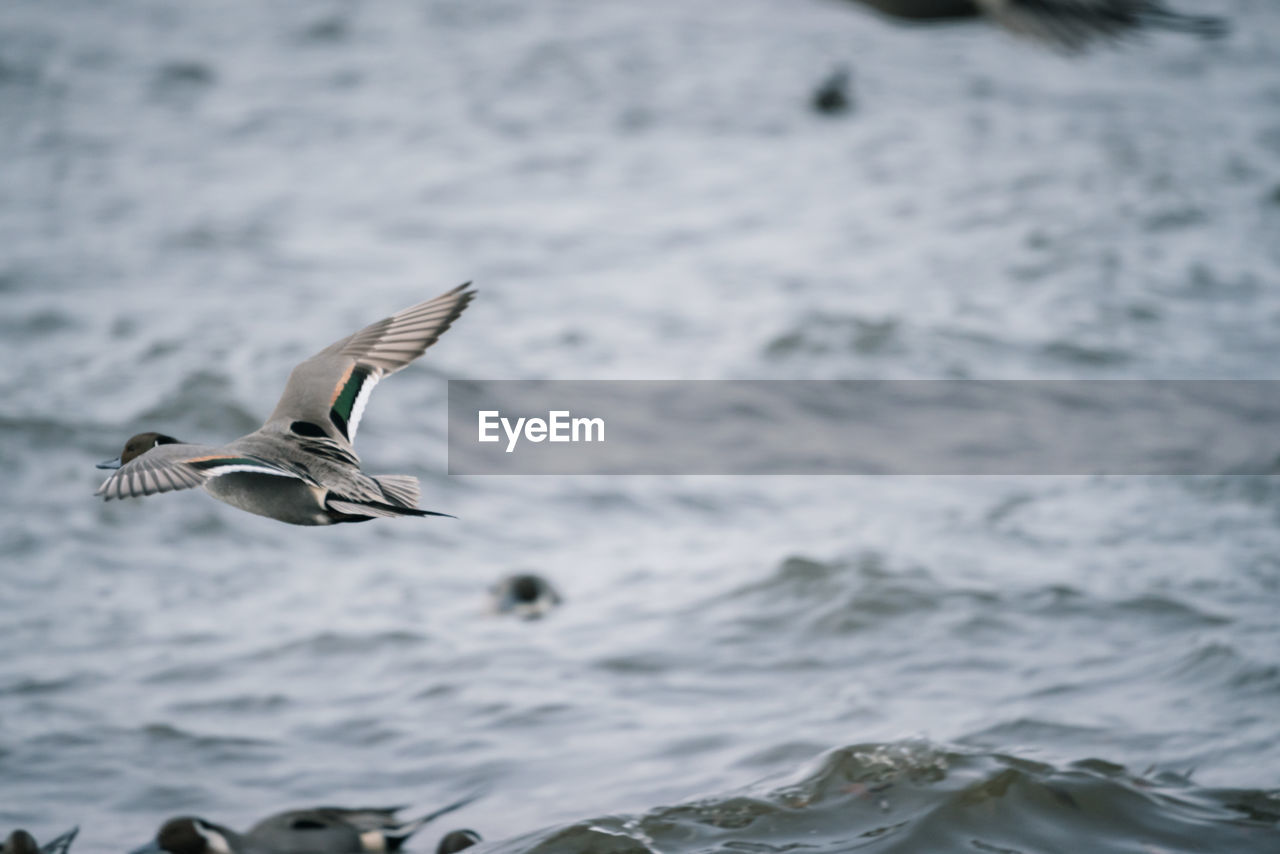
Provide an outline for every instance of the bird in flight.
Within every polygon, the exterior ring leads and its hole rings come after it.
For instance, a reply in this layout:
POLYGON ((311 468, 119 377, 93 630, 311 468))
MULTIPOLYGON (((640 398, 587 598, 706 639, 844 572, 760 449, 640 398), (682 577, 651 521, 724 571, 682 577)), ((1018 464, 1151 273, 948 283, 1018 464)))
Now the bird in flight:
POLYGON ((117 469, 95 492, 106 500, 144 496, 201 486, 215 498, 249 512, 297 525, 326 525, 384 517, 449 515, 417 508, 420 491, 417 478, 407 475, 369 475, 362 471, 352 444, 371 391, 382 378, 398 371, 422 355, 459 316, 475 295, 466 283, 437 297, 402 310, 338 341, 295 367, 275 410, 260 429, 220 447, 190 444, 157 432, 145 432, 129 438, 119 458, 103 462, 97 467, 117 469))

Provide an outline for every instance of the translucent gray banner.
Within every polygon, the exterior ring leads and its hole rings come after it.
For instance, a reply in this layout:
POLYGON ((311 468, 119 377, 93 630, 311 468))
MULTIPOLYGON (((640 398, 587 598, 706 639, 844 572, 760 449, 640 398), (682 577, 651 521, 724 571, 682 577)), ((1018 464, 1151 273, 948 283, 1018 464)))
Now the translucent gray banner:
POLYGON ((931 475, 1280 474, 1280 381, 939 381, 450 381, 449 386, 449 473, 473 475, 589 474, 846 475, 889 474, 931 475))

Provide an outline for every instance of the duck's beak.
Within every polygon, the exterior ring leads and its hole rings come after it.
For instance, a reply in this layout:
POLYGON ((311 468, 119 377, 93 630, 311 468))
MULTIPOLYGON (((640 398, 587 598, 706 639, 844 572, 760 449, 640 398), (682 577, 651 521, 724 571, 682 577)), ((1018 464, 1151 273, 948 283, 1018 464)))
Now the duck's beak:
POLYGON ((154 839, 146 844, 131 851, 130 854, 163 854, 163 849, 161 849, 157 840, 154 839))
POLYGON ((122 463, 120 457, 116 457, 116 458, 105 460, 97 464, 95 468, 102 469, 117 469, 121 467, 122 463))

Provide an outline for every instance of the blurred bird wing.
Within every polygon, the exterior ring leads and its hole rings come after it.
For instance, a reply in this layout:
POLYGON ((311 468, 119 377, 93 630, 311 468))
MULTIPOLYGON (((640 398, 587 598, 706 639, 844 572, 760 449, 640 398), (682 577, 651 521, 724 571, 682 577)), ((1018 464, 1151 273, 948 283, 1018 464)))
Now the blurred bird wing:
POLYGON ((41 847, 41 854, 66 854, 72 842, 75 838, 79 830, 79 826, 75 826, 47 843, 41 847))
POLYGON ((1221 19, 1203 16, 1184 15, 1170 9, 1160 0, 976 0, 981 10, 1004 28, 1018 35, 1034 39, 1069 53, 1079 52, 1100 41, 1115 41, 1147 28, 1161 28, 1190 32, 1207 37, 1221 35, 1227 27, 1221 19))

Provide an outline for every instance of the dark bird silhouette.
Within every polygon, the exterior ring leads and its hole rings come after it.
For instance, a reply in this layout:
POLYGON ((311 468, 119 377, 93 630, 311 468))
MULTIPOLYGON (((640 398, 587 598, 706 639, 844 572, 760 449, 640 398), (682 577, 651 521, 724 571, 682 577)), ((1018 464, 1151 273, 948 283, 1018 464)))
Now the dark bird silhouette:
POLYGON ((517 573, 502 578, 489 589, 491 609, 497 614, 511 614, 527 620, 542 618, 562 602, 560 594, 548 580, 534 573, 517 573))
POLYGON ((816 112, 826 115, 837 115, 847 113, 852 107, 852 96, 850 92, 851 74, 847 66, 841 65, 836 68, 815 90, 811 99, 811 106, 816 112))

